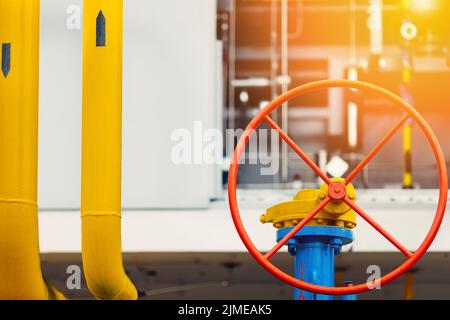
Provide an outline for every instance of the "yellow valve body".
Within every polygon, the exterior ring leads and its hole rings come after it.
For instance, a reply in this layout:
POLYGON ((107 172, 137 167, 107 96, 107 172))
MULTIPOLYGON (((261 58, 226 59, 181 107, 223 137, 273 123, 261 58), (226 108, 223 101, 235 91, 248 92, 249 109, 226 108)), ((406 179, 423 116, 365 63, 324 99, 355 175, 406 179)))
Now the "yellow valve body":
POLYGON ((121 250, 121 163, 122 141, 122 26, 123 4, 122 0, 89 0, 84 2, 83 55, 83 99, 82 130, 82 251, 84 272, 89 290, 99 299, 137 299, 137 291, 124 271, 121 250), (105 27, 98 31, 99 25, 105 27))
POLYGON ((0 54, 2 70, 0 72, 0 299, 63 299, 65 297, 44 280, 41 271, 39 251, 37 192, 38 126, 39 42, 39 0, 0 0, 0 54))
MULTIPOLYGON (((328 194, 328 186, 324 183, 320 189, 306 189, 301 191, 296 194, 293 200, 280 203, 267 209, 266 212, 260 219, 262 223, 272 223, 274 227, 278 229, 295 226, 317 208, 320 203, 328 194)), ((337 226, 352 229, 356 227, 356 214, 346 203, 340 201, 332 201, 321 210, 307 225, 310 226, 337 226)), ((356 200, 356 193, 352 184, 347 185, 347 195, 351 200, 356 200)), ((343 181, 344 179, 338 178, 334 178, 330 181, 343 181)))

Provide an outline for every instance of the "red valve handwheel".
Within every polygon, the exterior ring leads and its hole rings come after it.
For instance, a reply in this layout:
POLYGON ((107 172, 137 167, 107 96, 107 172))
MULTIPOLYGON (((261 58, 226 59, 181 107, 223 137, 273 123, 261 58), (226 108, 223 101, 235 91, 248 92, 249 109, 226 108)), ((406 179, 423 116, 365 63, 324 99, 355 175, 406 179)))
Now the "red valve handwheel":
POLYGON ((332 295, 343 295, 359 293, 370 290, 370 283, 364 283, 348 287, 329 287, 319 286, 299 280, 281 270, 270 262, 270 258, 277 252, 304 226, 332 200, 340 200, 346 203, 365 220, 403 253, 407 257, 406 261, 391 272, 378 279, 380 286, 389 283, 410 269, 425 253, 433 241, 441 225, 445 212, 447 203, 448 183, 446 164, 439 142, 430 127, 421 115, 405 101, 393 93, 375 85, 364 82, 345 80, 323 80, 300 86, 282 95, 270 103, 254 117, 247 127, 237 144, 230 168, 228 182, 228 190, 229 204, 234 224, 241 239, 252 256, 267 270, 281 280, 297 288, 316 293, 332 295), (335 87, 367 90, 380 94, 401 107, 406 113, 400 120, 349 175, 343 183, 332 182, 307 156, 295 143, 269 116, 275 110, 288 101, 305 93, 321 89, 335 87), (352 181, 367 164, 404 124, 411 117, 421 129, 431 145, 438 166, 440 191, 438 205, 432 225, 422 244, 414 253, 410 252, 352 201, 346 195, 344 186, 352 181), (249 237, 242 222, 237 203, 236 190, 239 161, 252 133, 263 121, 267 122, 294 151, 308 164, 323 181, 329 185, 329 195, 319 204, 317 208, 304 219, 266 254, 262 254, 255 246, 249 237))

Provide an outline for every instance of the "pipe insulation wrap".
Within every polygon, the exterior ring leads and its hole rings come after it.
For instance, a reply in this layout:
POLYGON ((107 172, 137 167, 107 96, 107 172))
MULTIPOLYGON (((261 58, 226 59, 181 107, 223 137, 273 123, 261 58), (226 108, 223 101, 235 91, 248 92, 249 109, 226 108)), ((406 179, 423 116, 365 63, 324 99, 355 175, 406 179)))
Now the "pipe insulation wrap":
POLYGON ((39 43, 39 24, 40 0, 0 0, 0 42, 2 49, 1 53, 0 94, 0 299, 34 299, 38 300, 53 299, 64 299, 63 295, 45 281, 42 275, 39 251, 37 192, 38 128, 39 43))
POLYGON ((82 123, 82 185, 81 198, 82 236, 82 252, 84 272, 89 290, 98 299, 138 299, 137 290, 127 276, 123 267, 121 249, 121 164, 122 142, 122 38, 123 0, 86 0, 84 4, 83 49, 83 100, 82 123))

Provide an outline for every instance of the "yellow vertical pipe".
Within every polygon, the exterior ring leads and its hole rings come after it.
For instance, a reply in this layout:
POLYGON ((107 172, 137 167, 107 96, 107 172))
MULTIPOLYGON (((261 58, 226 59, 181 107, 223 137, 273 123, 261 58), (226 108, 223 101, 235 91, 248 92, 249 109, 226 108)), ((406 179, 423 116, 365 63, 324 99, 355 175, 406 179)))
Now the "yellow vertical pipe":
POLYGON ((403 188, 408 189, 412 189, 414 183, 413 179, 412 166, 412 128, 410 123, 406 123, 403 128, 403 146, 404 160, 403 183, 403 188))
POLYGON ((404 300, 414 300, 414 276, 413 272, 408 272, 405 274, 404 285, 404 300))
POLYGON ((137 290, 124 272, 121 251, 121 168, 122 124, 122 26, 123 4, 122 0, 85 0, 84 5, 83 50, 83 101, 82 124, 82 195, 81 206, 82 228, 82 251, 84 271, 89 290, 97 299, 137 299, 137 290))
POLYGON ((0 0, 0 43, 1 47, 0 94, 0 299, 63 299, 64 297, 44 280, 41 271, 39 252, 37 192, 38 115, 39 49, 39 0, 0 0))

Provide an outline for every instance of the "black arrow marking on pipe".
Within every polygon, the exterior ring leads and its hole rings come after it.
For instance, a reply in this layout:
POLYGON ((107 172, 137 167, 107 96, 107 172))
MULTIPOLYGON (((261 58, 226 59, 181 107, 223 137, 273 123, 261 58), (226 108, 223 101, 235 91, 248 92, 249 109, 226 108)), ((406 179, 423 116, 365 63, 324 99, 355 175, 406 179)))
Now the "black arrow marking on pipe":
POLYGON ((7 78, 11 68, 11 43, 3 43, 2 46, 2 61, 1 66, 2 72, 5 78, 7 78))
POLYGON ((104 16, 102 11, 100 10, 96 20, 96 46, 99 47, 105 47, 106 45, 106 21, 105 16, 104 16))

